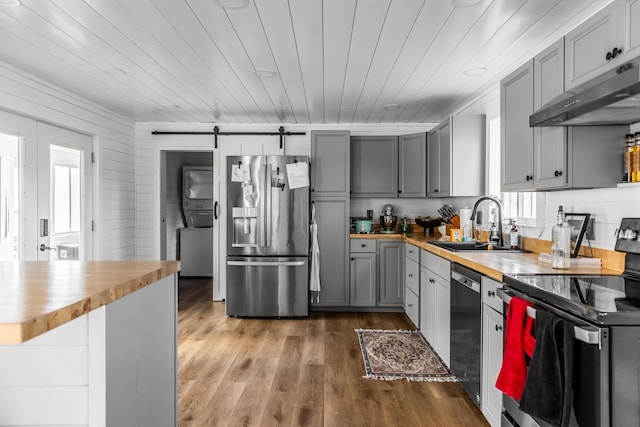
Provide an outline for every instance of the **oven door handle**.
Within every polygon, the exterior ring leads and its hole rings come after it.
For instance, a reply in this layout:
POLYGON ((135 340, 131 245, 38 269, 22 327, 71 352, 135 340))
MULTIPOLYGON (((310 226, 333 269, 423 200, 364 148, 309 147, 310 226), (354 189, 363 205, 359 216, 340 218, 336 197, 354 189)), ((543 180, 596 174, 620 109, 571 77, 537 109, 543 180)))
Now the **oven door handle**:
MULTIPOLYGON (((576 339, 587 344, 589 344, 601 346, 601 330, 594 326, 574 326, 574 334, 576 339)), ((499 298, 508 304, 513 296, 512 293, 503 288, 499 288, 496 290, 499 298)), ((555 310, 544 307, 548 311, 552 312, 560 317, 567 317, 562 315, 555 310)))

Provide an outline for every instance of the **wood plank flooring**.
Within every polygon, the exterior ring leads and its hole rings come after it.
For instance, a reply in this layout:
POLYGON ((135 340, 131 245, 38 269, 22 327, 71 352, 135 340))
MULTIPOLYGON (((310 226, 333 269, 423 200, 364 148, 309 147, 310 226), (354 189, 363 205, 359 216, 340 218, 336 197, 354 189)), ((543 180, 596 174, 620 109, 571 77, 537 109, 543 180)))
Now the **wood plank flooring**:
POLYGON ((307 319, 250 319, 227 317, 224 312, 224 303, 212 301, 210 280, 182 278, 179 287, 179 424, 183 427, 220 426, 488 426, 480 412, 457 383, 382 381, 362 378, 364 370, 359 344, 354 328, 387 329, 411 329, 412 325, 403 313, 312 313, 307 319))

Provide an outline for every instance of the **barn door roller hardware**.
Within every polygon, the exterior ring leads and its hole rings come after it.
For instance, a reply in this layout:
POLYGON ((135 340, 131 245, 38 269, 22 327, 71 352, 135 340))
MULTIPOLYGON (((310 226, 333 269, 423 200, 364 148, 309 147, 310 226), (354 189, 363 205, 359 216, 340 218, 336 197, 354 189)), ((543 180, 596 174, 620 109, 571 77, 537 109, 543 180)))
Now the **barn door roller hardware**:
POLYGON ((295 135, 305 135, 305 132, 285 132, 284 127, 280 127, 277 132, 220 132, 218 126, 214 126, 213 132, 185 132, 157 131, 152 131, 152 135, 214 135, 215 148, 218 149, 218 136, 234 136, 241 135, 245 136, 250 135, 263 135, 280 136, 280 149, 282 149, 284 145, 284 136, 295 135))

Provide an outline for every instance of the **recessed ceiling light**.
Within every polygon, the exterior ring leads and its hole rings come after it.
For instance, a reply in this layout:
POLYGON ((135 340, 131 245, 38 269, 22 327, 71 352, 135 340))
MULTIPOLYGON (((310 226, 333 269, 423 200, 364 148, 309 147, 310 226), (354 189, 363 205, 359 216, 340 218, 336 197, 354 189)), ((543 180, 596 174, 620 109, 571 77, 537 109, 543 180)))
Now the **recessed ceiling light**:
POLYGON ((0 0, 0 6, 3 7, 16 7, 21 5, 21 2, 18 0, 0 0))
POLYGON ((451 0, 452 7, 453 6, 459 8, 465 8, 472 7, 482 2, 484 0, 451 0))
POLYGON ((127 73, 126 71, 120 68, 114 67, 105 67, 100 70, 111 76, 118 77, 120 77, 126 75, 127 73))
POLYGON ((215 3, 219 6, 225 8, 241 8, 245 7, 249 4, 249 0, 214 0, 215 3))
POLYGON ((463 74, 467 76, 478 76, 486 73, 487 72, 487 68, 485 67, 480 67, 478 68, 470 69, 463 71, 463 74))
POLYGON ((255 75, 260 78, 267 78, 275 76, 276 74, 274 71, 262 69, 264 70, 261 70, 257 69, 252 71, 254 74, 255 75))
POLYGON ((401 106, 399 104, 393 103, 389 103, 391 104, 384 104, 383 107, 386 110, 392 110, 399 109, 401 106))

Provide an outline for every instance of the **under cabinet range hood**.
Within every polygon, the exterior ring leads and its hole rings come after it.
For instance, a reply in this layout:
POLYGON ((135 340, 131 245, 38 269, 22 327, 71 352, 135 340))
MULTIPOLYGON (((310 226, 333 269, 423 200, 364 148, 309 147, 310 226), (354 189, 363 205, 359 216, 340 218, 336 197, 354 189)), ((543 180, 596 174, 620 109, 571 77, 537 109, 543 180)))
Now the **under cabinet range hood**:
POLYGON ((637 62, 633 63, 630 62, 611 72, 599 77, 580 87, 559 96, 530 116, 530 127, 569 126, 626 125, 640 122, 640 69, 637 62))

